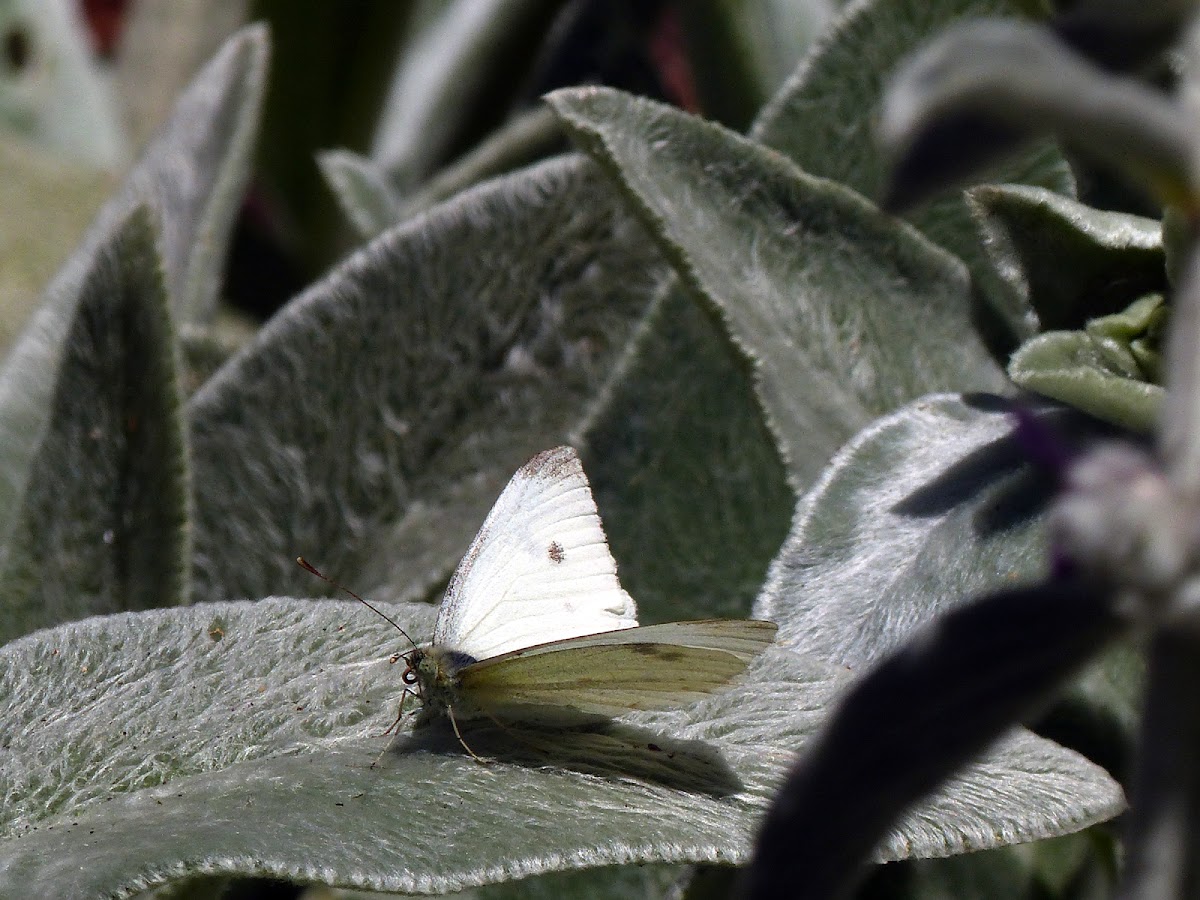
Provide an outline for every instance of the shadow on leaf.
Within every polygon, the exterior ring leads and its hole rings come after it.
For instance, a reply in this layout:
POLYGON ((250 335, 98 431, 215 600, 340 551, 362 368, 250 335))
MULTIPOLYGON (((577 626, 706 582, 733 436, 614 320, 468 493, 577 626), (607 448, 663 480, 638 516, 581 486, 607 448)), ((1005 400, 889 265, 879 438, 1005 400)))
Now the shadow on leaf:
MULTIPOLYGON (((676 790, 718 798, 731 795, 743 789, 741 780, 713 746, 701 740, 680 741, 646 729, 611 721, 563 727, 539 727, 525 723, 506 724, 502 727, 490 722, 459 723, 465 740, 473 752, 487 762, 500 762, 528 767, 564 769, 603 778, 637 779, 676 790)), ((417 730, 397 740, 379 763, 386 768, 388 759, 421 752, 470 757, 445 718, 431 718, 421 722, 417 730)))

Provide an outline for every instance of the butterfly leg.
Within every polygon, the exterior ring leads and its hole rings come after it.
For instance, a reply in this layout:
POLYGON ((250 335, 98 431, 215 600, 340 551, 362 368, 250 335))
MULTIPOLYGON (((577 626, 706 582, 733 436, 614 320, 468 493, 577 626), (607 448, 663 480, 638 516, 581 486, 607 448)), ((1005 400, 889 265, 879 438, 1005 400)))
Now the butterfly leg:
POLYGON ((384 731, 382 736, 386 736, 396 731, 403 718, 407 697, 415 693, 407 687, 402 694, 397 716, 391 725, 384 731))
POLYGON ((475 753, 466 742, 461 733, 453 712, 453 708, 447 705, 446 709, 455 735, 459 742, 469 755, 478 763, 483 764, 488 761, 475 753))
POLYGON ((381 736, 386 736, 391 735, 391 739, 371 764, 370 768, 373 769, 377 767, 380 761, 395 743, 398 738, 398 727, 403 718, 406 700, 413 692, 406 688, 402 694, 398 714, 395 720, 381 736))

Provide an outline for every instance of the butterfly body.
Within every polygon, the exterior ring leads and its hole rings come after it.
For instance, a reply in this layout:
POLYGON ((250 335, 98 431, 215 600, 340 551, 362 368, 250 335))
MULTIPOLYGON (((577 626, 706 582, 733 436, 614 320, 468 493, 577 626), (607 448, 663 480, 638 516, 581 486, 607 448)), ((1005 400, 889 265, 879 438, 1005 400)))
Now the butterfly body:
POLYGON ((414 684, 426 715, 444 716, 449 709, 456 709, 460 718, 470 718, 468 705, 463 703, 458 696, 458 673, 476 660, 467 654, 434 645, 414 649, 408 656, 408 665, 404 678, 405 682, 414 684))
POLYGON ((486 717, 494 721, 551 725, 606 718, 632 710, 669 708, 687 705, 722 687, 774 640, 775 624, 749 620, 706 620, 638 626, 636 603, 621 587, 585 474, 573 448, 560 447, 539 454, 517 472, 497 501, 451 579, 436 619, 433 643, 410 651, 403 681, 421 700, 424 716, 447 717, 458 733, 457 721, 486 717))

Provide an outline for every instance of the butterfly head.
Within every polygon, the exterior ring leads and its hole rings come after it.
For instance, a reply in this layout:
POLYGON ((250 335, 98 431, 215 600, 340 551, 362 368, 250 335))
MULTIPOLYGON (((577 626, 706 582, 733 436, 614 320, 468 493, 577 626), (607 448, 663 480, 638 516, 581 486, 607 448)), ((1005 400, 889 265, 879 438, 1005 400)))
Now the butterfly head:
POLYGON ((463 667, 477 661, 468 654, 435 645, 415 648, 405 656, 406 666, 402 679, 406 687, 422 701, 422 705, 432 713, 440 713, 455 702, 459 680, 458 674, 463 667))

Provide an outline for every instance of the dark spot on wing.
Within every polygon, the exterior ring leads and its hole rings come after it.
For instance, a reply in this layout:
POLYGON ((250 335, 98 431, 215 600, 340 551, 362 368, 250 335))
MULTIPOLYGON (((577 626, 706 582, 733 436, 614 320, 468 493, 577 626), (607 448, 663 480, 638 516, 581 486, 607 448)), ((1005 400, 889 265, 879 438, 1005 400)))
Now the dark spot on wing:
POLYGON ((669 645, 645 643, 647 644, 630 644, 629 647, 633 652, 662 660, 668 662, 673 662, 678 661, 684 658, 684 654, 678 650, 672 649, 669 645))
POLYGON ((548 556, 553 563, 562 563, 565 558, 564 548, 556 541, 551 541, 547 549, 548 556))

